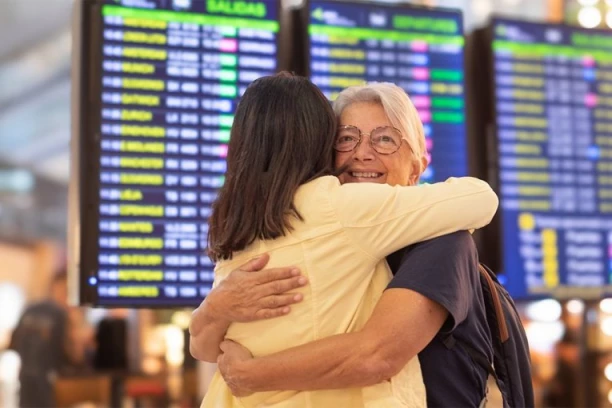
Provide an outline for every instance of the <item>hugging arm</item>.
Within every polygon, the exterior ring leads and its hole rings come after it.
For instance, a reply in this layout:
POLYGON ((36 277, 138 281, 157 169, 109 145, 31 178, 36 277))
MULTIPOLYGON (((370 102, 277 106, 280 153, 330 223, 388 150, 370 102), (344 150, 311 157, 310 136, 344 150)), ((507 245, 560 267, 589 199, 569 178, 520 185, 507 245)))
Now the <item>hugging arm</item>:
MULTIPOLYGON (((434 338, 448 317, 448 311, 440 304, 411 289, 390 289, 384 293, 368 323, 361 331, 333 336, 265 357, 254 359, 233 359, 230 352, 219 357, 219 367, 227 383, 237 395, 258 391, 330 389, 372 385, 389 378, 396 374, 434 338)), ((498 200, 488 184, 477 179, 466 177, 436 184, 416 187, 393 187, 383 184, 347 184, 331 189, 331 207, 351 240, 376 261, 405 246, 444 234, 465 229, 479 228, 489 223, 497 210, 498 200)), ((227 351, 236 346, 228 342, 221 348, 227 351)))
POLYGON ((477 260, 477 253, 471 237, 467 232, 462 231, 425 242, 405 252, 399 269, 379 301, 371 317, 362 330, 354 333, 342 334, 326 338, 268 356, 248 359, 236 344, 226 342, 221 346, 226 352, 219 358, 219 368, 226 381, 236 395, 246 395, 253 392, 272 390, 308 390, 367 386, 386 380, 399 372, 406 363, 424 349, 440 331, 451 333, 465 318, 474 290, 471 280, 477 260))
MULTIPOLYGON (((341 186, 331 193, 330 201, 341 223, 357 245, 376 259, 380 259, 400 248, 413 243, 454 231, 481 227, 490 222, 497 208, 498 202, 497 197, 486 183, 474 178, 465 177, 431 185, 415 187, 394 187, 376 184, 349 184, 341 186)), ((201 360, 214 362, 220 353, 219 346, 231 322, 256 320, 260 318, 279 316, 289 311, 284 305, 302 300, 288 295, 274 295, 295 287, 296 278, 289 275, 282 290, 270 291, 270 285, 278 285, 270 279, 261 284, 252 280, 243 289, 235 292, 244 295, 253 295, 257 298, 256 303, 269 302, 265 307, 269 311, 260 313, 254 318, 252 313, 249 319, 226 316, 238 308, 227 301, 228 295, 223 296, 222 285, 231 288, 246 280, 248 275, 236 276, 236 281, 230 281, 230 276, 240 272, 235 270, 227 279, 220 284, 194 313, 190 327, 192 355, 201 360), (267 292, 255 289, 262 289, 264 285, 268 285, 267 292)))
POLYGON ((370 319, 361 331, 333 336, 267 356, 237 360, 231 354, 231 348, 236 345, 224 343, 221 347, 227 352, 219 357, 219 369, 234 394, 239 396, 261 391, 284 390, 307 390, 330 389, 369 386, 388 379, 396 374, 432 340, 447 318, 448 312, 440 305, 411 290, 391 289, 384 293, 370 319))
POLYGON ((481 228, 490 222, 498 208, 498 198, 487 183, 474 177, 450 178, 447 182, 413 187, 405 187, 366 183, 346 184, 334 190, 331 198, 333 207, 340 222, 355 245, 377 261, 399 249, 415 243, 458 231, 481 228))

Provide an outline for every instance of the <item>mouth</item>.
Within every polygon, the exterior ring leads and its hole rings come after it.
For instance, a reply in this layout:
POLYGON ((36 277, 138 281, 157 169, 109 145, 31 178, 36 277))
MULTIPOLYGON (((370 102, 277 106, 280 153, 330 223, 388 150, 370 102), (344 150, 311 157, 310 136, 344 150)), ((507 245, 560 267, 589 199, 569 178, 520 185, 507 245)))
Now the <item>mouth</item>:
POLYGON ((375 179, 379 178, 383 176, 383 173, 375 172, 366 172, 348 171, 347 174, 354 178, 363 179, 375 179))

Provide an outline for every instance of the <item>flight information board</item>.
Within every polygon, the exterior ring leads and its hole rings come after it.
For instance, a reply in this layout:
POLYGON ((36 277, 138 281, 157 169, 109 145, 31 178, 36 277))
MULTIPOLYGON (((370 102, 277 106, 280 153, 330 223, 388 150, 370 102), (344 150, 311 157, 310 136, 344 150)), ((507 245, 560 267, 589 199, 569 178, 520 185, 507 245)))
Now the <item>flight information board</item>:
POLYGON ((95 260, 85 259, 88 289, 95 291, 94 302, 101 305, 157 306, 197 305, 211 289, 214 266, 205 254, 208 228, 206 223, 218 188, 223 186, 228 142, 236 104, 250 82, 262 76, 273 74, 277 69, 278 5, 276 1, 208 0, 109 0, 98 5, 101 39, 94 35, 85 47, 98 47, 101 57, 92 64, 99 74, 94 80, 98 94, 89 96, 93 102, 88 112, 99 131, 99 157, 88 156, 87 160, 97 161, 99 180, 91 179, 85 189, 94 190, 97 215, 96 226, 84 240, 96 240, 95 260))
POLYGON ((566 26, 537 24, 499 19, 494 21, 491 29, 494 70, 494 93, 496 104, 497 146, 501 200, 503 271, 509 292, 518 298, 539 295, 593 298, 612 291, 612 33, 584 30, 566 26))
POLYGON ((464 79, 463 56, 464 43, 461 12, 414 7, 378 5, 311 0, 309 5, 310 75, 313 82, 320 87, 330 100, 334 100, 341 90, 351 85, 361 85, 365 82, 393 82, 407 92, 417 109, 424 125, 430 164, 421 178, 422 182, 442 181, 449 177, 467 175, 467 152, 464 105, 464 79))

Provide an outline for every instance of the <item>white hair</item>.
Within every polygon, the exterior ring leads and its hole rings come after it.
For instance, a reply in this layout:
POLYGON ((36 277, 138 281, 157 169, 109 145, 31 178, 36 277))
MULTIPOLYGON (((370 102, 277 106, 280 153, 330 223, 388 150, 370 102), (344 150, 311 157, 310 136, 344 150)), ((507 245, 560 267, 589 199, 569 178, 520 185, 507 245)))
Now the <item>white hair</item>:
POLYGON ((427 157, 425 139, 423 125, 416 109, 413 103, 403 89, 394 84, 381 82, 349 87, 340 92, 333 104, 333 109, 338 119, 346 108, 355 103, 363 102, 370 103, 377 103, 381 105, 386 115, 393 126, 400 130, 418 164, 420 174, 424 169, 422 159, 427 157))

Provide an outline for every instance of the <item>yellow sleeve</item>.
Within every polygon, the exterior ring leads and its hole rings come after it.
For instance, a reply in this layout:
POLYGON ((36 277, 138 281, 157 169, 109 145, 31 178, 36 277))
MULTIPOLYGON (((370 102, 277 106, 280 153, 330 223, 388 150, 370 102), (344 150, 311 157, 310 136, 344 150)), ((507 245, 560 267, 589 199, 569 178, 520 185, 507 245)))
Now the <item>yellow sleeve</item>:
POLYGON ((477 229, 487 225, 493 217, 498 207, 498 198, 487 183, 474 177, 449 178, 446 182, 428 185, 405 187, 371 183, 349 183, 332 189, 331 204, 340 222, 357 247, 377 260, 381 259, 401 248, 422 241, 461 230, 477 229))

